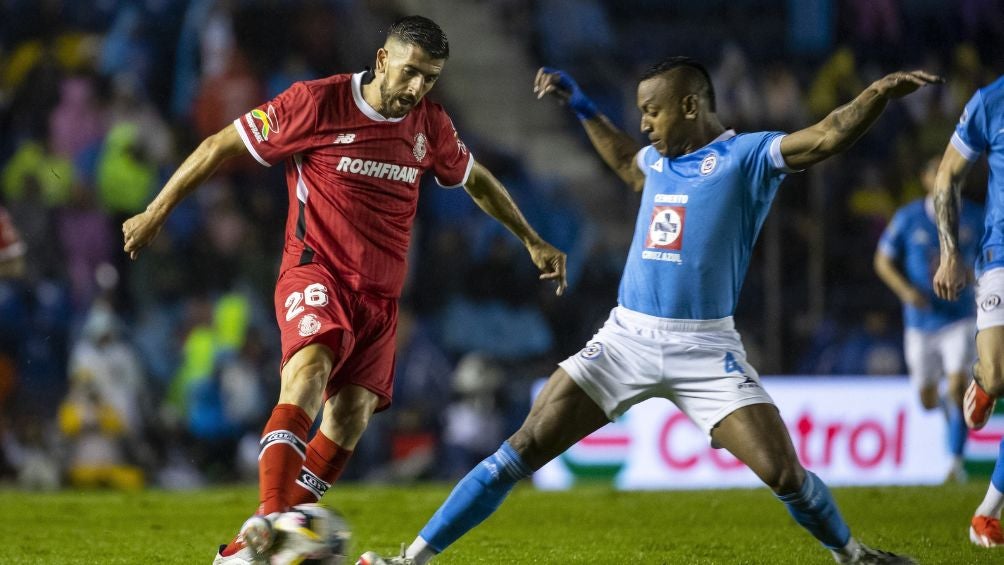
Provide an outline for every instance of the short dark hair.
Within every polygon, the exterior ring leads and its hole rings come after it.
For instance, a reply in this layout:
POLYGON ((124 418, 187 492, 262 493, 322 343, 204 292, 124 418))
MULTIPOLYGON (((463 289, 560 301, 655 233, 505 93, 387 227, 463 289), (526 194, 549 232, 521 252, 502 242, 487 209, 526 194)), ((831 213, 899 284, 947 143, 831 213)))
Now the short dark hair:
POLYGON ((394 22, 389 29, 387 38, 395 38, 405 43, 416 45, 424 50, 434 59, 447 59, 449 55, 449 43, 446 35, 438 24, 425 17, 417 15, 403 17, 394 22))
POLYGON ((685 74, 682 78, 686 87, 700 95, 704 95, 708 99, 711 112, 716 110, 715 91, 708 71, 701 63, 694 59, 683 56, 675 56, 663 60, 650 66, 642 75, 639 82, 650 79, 675 69, 681 69, 685 74))

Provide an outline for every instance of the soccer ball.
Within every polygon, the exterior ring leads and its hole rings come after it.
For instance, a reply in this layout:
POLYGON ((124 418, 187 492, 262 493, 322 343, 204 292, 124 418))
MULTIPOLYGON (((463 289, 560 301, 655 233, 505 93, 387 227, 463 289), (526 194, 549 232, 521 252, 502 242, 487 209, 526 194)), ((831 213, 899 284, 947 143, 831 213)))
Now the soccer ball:
POLYGON ((342 565, 347 562, 349 549, 350 531, 347 523, 340 514, 318 504, 303 504, 294 507, 277 518, 273 525, 276 535, 276 547, 270 558, 271 565, 342 565))

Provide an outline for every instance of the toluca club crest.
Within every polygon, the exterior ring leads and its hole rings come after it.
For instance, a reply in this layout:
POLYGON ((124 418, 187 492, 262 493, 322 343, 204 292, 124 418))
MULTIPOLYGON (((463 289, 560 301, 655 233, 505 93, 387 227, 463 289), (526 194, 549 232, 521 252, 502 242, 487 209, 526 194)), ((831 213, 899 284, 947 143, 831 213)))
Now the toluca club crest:
POLYGON ((413 154, 417 161, 422 161, 427 153, 427 138, 423 133, 419 133, 415 136, 415 140, 413 148, 413 154))
POLYGON ((321 329, 321 323, 314 314, 305 314, 300 320, 298 326, 298 331, 301 337, 305 337, 316 334, 321 329))

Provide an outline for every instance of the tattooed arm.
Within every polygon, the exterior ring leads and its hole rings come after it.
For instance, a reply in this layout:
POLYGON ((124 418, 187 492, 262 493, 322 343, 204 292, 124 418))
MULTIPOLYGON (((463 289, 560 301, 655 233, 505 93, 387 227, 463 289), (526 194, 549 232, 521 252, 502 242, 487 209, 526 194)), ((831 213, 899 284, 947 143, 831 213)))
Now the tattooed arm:
POLYGON ((781 141, 781 153, 787 165, 794 169, 804 169, 848 148, 868 130, 885 108, 888 100, 902 97, 928 84, 944 82, 940 77, 921 71, 892 73, 873 83, 852 101, 834 110, 821 121, 814 125, 786 136, 781 141))
POLYGON ((949 143, 944 154, 936 176, 934 194, 935 212, 940 244, 940 263, 933 281, 934 291, 938 297, 948 300, 956 300, 960 290, 967 284, 971 271, 971 266, 962 264, 958 243, 959 221, 961 210, 961 190, 972 163, 966 159, 956 148, 949 143))

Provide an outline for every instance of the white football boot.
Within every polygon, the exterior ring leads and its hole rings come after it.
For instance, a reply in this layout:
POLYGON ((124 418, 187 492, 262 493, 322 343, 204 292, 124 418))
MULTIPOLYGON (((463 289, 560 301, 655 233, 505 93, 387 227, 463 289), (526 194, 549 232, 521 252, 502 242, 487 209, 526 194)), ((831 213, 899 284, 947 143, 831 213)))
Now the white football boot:
POLYGON ((416 561, 411 558, 405 557, 405 544, 402 543, 400 556, 391 557, 385 558, 374 552, 370 551, 363 553, 357 561, 355 565, 415 565, 416 561))

